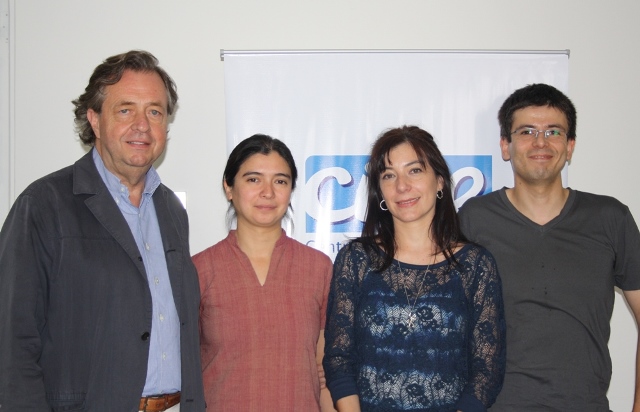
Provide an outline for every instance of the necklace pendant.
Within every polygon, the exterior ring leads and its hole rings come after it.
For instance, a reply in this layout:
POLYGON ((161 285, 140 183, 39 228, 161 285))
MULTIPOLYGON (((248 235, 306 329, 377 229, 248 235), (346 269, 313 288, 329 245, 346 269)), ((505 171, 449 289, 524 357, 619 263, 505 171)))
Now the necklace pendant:
POLYGON ((406 318, 402 320, 402 323, 406 325, 408 330, 412 331, 416 327, 417 315, 414 313, 418 300, 422 295, 423 286, 429 270, 430 265, 428 265, 426 270, 421 279, 417 292, 415 296, 412 305, 407 290, 406 281, 407 277, 403 272, 399 259, 397 262, 400 273, 402 285, 404 289, 405 297, 407 301, 408 308, 403 309, 402 311, 406 318))
POLYGON ((408 328, 412 329, 415 327, 415 323, 417 319, 417 317, 415 313, 409 312, 408 318, 407 318, 406 322, 405 322, 408 328))

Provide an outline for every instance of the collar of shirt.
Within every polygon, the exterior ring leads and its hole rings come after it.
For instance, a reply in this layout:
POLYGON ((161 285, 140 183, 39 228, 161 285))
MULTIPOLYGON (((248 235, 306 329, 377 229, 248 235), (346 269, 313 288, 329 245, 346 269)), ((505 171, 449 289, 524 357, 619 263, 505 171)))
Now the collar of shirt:
MULTIPOLYGON (((107 169, 98 152, 94 147, 92 156, 98 172, 116 202, 120 205, 120 199, 124 200, 127 204, 133 206, 129 198, 129 191, 127 186, 123 184, 117 176, 107 169)), ((161 183, 160 176, 152 165, 145 177, 145 185, 140 208, 148 201, 161 183)))

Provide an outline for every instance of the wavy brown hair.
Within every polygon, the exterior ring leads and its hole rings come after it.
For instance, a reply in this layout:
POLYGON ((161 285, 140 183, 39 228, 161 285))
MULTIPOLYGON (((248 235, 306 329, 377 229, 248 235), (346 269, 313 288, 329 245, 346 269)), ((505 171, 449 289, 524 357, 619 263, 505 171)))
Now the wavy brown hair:
POLYGON ((105 92, 106 86, 113 85, 119 82, 127 69, 136 72, 154 72, 158 74, 164 83, 168 99, 167 111, 169 115, 173 114, 178 98, 176 87, 174 82, 171 78, 158 64, 158 60, 149 52, 138 50, 134 50, 107 58, 103 63, 96 67, 83 94, 72 102, 75 107, 75 124, 76 130, 82 142, 87 145, 94 145, 96 136, 87 117, 87 113, 90 108, 97 113, 101 113, 103 103, 106 97, 105 92))

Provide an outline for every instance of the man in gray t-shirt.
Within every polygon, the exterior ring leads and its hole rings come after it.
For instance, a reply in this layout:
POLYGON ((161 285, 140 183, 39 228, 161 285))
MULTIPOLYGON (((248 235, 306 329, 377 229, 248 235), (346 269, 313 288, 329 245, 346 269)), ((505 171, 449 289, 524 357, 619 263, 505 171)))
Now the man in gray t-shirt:
MULTIPOLYGON (((490 411, 558 411, 567 412, 610 411, 606 395, 611 376, 611 362, 607 345, 610 333, 609 323, 614 305, 614 285, 622 289, 636 320, 640 322, 640 233, 629 209, 614 198, 576 191, 562 186, 561 172, 566 162, 570 160, 575 147, 576 111, 570 100, 558 90, 545 84, 534 84, 515 91, 504 103, 498 114, 501 128, 500 145, 503 159, 512 163, 515 186, 467 201, 460 211, 461 226, 467 238, 488 248, 495 257, 502 278, 507 326, 507 367, 503 389, 490 411)), ((640 391, 636 390, 635 411, 640 411, 640 391)))

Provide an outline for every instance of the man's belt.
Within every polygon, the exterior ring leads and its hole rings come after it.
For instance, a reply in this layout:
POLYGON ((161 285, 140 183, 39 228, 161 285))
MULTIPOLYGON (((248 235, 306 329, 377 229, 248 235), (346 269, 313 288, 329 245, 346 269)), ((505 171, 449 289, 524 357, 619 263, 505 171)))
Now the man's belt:
POLYGON ((140 398, 139 411, 150 412, 161 412, 179 403, 180 401, 180 391, 172 394, 157 395, 145 397, 140 398))

